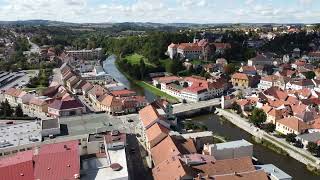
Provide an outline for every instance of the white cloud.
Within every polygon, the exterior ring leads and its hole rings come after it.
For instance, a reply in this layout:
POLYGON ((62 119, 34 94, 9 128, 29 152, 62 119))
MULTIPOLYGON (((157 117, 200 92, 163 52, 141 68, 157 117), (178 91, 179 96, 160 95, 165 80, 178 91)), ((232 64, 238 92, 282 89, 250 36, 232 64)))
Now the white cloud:
MULTIPOLYGON (((155 22, 185 22, 208 23, 237 22, 283 22, 296 21, 303 22, 316 21, 319 17, 319 13, 310 9, 308 13, 304 10, 296 3, 287 7, 280 7, 270 1, 243 0, 240 4, 238 0, 146 0, 138 0, 124 4, 119 2, 118 0, 104 1, 100 4, 93 4, 88 0, 5 0, 5 4, 0 4, 0 20, 15 20, 38 19, 45 19, 72 22, 122 22, 126 21, 155 22)), ((306 4, 316 2, 311 0, 296 0, 301 3, 306 4)))

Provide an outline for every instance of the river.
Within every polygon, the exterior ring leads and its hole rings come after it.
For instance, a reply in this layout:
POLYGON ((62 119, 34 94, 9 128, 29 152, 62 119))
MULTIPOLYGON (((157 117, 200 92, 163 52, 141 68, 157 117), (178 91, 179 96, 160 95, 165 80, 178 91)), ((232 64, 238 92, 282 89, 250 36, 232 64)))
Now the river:
MULTIPOLYGON (((254 143, 254 156, 258 159, 260 163, 265 164, 273 164, 275 165, 293 177, 294 180, 319 180, 320 176, 316 176, 307 170, 305 165, 288 156, 281 155, 259 144, 254 143)), ((192 122, 200 124, 207 126, 209 130, 222 136, 227 138, 229 140, 237 140, 244 139, 252 142, 251 135, 229 122, 230 121, 222 120, 217 116, 208 114, 210 115, 203 115, 192 118, 191 119, 192 122)), ((136 91, 141 95, 145 95, 150 102, 156 97, 151 93, 141 88, 136 86, 127 79, 117 68, 115 64, 116 57, 112 56, 102 63, 106 72, 113 76, 114 79, 122 83, 127 87, 136 91)))
POLYGON ((133 83, 130 82, 118 69, 115 64, 116 58, 114 55, 110 55, 104 62, 103 60, 103 65, 104 71, 112 76, 116 81, 120 82, 129 89, 136 91, 138 95, 142 95, 146 97, 146 99, 150 102, 154 101, 156 98, 156 96, 152 93, 149 91, 138 86, 133 83))

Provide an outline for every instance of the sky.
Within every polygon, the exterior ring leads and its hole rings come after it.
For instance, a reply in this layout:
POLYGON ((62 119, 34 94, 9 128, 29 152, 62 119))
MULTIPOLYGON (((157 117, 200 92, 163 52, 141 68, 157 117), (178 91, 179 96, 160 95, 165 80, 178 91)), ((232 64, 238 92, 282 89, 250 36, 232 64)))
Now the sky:
POLYGON ((118 22, 145 22, 168 23, 320 23, 320 0, 0 0, 0 21, 26 20, 37 19, 51 20, 80 23, 95 23, 118 22))

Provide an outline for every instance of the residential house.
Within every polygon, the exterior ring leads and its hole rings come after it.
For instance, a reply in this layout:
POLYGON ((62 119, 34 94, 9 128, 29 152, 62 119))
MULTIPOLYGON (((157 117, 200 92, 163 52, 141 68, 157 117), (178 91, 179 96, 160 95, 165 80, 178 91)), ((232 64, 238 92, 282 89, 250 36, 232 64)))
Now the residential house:
POLYGON ((75 94, 82 94, 83 93, 82 89, 84 85, 85 86, 87 83, 87 81, 83 80, 80 79, 77 83, 73 85, 72 89, 72 93, 75 94))
POLYGON ((319 61, 320 59, 320 51, 312 51, 314 52, 309 52, 308 56, 310 61, 312 62, 317 61, 319 61))
POLYGON ((83 85, 81 89, 82 91, 82 95, 85 95, 83 96, 88 97, 88 93, 90 89, 91 90, 94 86, 89 82, 85 82, 87 83, 83 85))
POLYGON ((311 142, 316 143, 319 147, 320 143, 320 132, 314 132, 312 133, 308 133, 300 135, 299 134, 296 138, 298 139, 296 140, 300 140, 304 146, 304 148, 307 148, 308 143, 311 142))
POLYGON ((304 133, 308 128, 309 130, 309 126, 304 122, 295 117, 288 117, 281 119, 276 122, 276 131, 280 132, 281 133, 287 135, 285 134, 293 133, 297 135, 304 133))
POLYGON ((308 79, 301 79, 299 80, 293 80, 287 83, 286 85, 286 89, 293 90, 300 90, 306 88, 312 89, 316 86, 315 85, 312 80, 308 79))
POLYGON ((28 94, 24 91, 19 89, 14 88, 10 88, 6 90, 4 94, 4 97, 8 102, 11 106, 18 106, 19 102, 23 101, 20 99, 26 94, 28 94))
POLYGON ((73 76, 71 77, 67 80, 66 81, 66 85, 70 91, 72 91, 75 84, 76 85, 81 79, 77 76, 73 76))
POLYGON ((231 80, 233 86, 241 87, 246 88, 255 86, 257 83, 258 78, 253 76, 249 76, 249 75, 242 73, 236 73, 232 75, 231 80))
POLYGON ((98 107, 99 106, 99 102, 98 100, 101 96, 105 95, 108 91, 106 89, 99 85, 94 85, 93 88, 92 88, 87 92, 89 100, 96 106, 98 107))
POLYGON ((72 99, 72 100, 63 101, 59 100, 55 100, 50 104, 48 106, 48 114, 52 115, 50 116, 58 117, 69 116, 80 115, 86 112, 86 110, 83 104, 77 100, 76 99, 72 99))
POLYGON ((226 50, 231 48, 231 44, 229 43, 212 43, 215 47, 215 53, 220 54, 224 54, 226 50))
POLYGON ((269 58, 266 55, 262 54, 258 54, 256 57, 249 59, 247 63, 249 67, 250 66, 254 66, 259 65, 265 66, 263 65, 273 65, 273 60, 269 58))
POLYGON ((39 97, 33 97, 29 102, 29 106, 28 111, 36 115, 36 114, 47 113, 48 113, 48 102, 50 102, 50 99, 47 99, 39 97))
POLYGON ((115 97, 111 95, 106 95, 108 94, 101 96, 98 98, 99 106, 98 106, 101 111, 107 111, 105 112, 111 115, 115 115, 118 114, 123 113, 123 109, 121 99, 119 97, 115 97))

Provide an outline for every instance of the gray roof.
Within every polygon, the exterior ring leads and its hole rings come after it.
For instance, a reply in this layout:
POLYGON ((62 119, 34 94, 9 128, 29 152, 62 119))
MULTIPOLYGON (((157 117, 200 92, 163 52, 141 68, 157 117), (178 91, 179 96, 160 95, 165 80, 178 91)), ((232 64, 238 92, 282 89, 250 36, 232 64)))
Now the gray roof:
POLYGON ((251 146, 253 145, 249 142, 243 139, 241 140, 228 142, 215 144, 216 148, 221 150, 226 149, 241 147, 247 146, 251 146))
POLYGON ((42 128, 43 130, 46 129, 59 128, 60 127, 59 122, 59 120, 57 119, 49 119, 45 120, 42 120, 42 128))
MULTIPOLYGON (((283 179, 292 179, 292 177, 277 167, 272 164, 268 164, 264 165, 255 165, 256 169, 261 169, 265 171, 270 177, 276 177, 276 179, 282 180, 283 179)), ((273 179, 275 178, 271 178, 273 179)))
POLYGON ((315 143, 319 141, 320 139, 320 132, 313 132, 315 133, 303 134, 298 136, 299 139, 305 140, 309 142, 315 142, 315 143))

